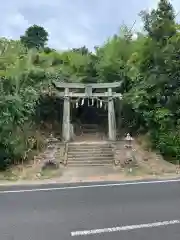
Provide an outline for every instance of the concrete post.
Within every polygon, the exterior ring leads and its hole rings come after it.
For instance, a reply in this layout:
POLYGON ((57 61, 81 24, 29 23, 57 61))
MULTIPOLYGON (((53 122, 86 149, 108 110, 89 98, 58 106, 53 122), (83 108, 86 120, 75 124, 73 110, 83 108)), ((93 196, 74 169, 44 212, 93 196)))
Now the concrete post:
POLYGON ((116 140, 116 126, 115 115, 114 106, 114 102, 112 98, 112 89, 110 88, 108 88, 108 96, 109 94, 108 101, 108 120, 109 136, 109 140, 114 141, 116 140))
POLYGON ((66 142, 70 140, 70 105, 69 92, 69 88, 65 88, 64 97, 64 101, 63 116, 63 138, 66 142))

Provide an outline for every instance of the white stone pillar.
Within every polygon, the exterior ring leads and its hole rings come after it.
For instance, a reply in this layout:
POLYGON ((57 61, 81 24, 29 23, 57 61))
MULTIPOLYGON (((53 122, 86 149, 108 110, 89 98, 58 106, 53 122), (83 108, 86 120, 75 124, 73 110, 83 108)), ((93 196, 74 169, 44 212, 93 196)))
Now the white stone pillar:
POLYGON ((70 139, 70 105, 69 92, 69 88, 65 88, 64 95, 64 101, 63 116, 63 138, 65 141, 69 141, 70 139))
POLYGON ((116 140, 116 127, 115 116, 114 105, 114 101, 112 97, 112 90, 110 87, 108 90, 108 96, 109 94, 108 101, 108 120, 109 136, 109 140, 114 141, 116 140))

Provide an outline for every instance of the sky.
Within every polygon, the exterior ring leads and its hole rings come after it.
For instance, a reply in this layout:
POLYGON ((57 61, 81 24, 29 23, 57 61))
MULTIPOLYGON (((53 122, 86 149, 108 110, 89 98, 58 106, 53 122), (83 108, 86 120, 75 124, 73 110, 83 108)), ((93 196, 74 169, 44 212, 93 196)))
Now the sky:
MULTIPOLYGON (((6 0, 1 2, 0 27, 0 37, 4 37, 18 39, 25 31, 29 26, 35 24, 43 26, 49 33, 49 46, 59 50, 78 47, 85 45, 92 50, 94 46, 98 46, 104 43, 107 39, 109 37, 118 32, 120 25, 125 24, 130 27, 135 23, 134 29, 140 29, 142 25, 138 13, 142 10, 149 10, 156 7, 158 0, 6 0)), ((171 0, 176 12, 180 12, 180 0, 171 0)))

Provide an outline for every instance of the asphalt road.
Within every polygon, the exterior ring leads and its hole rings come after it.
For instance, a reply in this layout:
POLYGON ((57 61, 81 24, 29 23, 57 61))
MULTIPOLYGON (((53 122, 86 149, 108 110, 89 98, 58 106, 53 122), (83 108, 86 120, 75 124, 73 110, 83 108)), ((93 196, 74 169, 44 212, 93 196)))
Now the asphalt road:
POLYGON ((0 240, 77 240, 75 239, 89 240, 99 239, 106 240, 132 240, 149 240, 153 239, 164 240, 180 240, 180 181, 175 182, 160 182, 144 183, 138 182, 137 184, 127 183, 120 184, 112 183, 101 183, 85 184, 80 187, 77 185, 58 185, 19 187, 0 187, 0 240))

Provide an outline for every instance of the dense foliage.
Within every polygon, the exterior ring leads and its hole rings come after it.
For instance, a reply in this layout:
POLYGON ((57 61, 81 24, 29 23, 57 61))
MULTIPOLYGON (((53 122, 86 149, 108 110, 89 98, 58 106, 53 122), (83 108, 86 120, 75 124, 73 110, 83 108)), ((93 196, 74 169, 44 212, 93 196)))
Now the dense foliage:
POLYGON ((180 123, 180 41, 179 25, 175 21, 175 13, 170 3, 166 0, 160 0, 158 8, 149 13, 142 12, 141 16, 144 23, 144 33, 137 33, 137 38, 133 38, 133 34, 126 26, 121 27, 120 31, 108 40, 101 46, 95 48, 95 53, 91 53, 84 45, 82 48, 59 52, 47 47, 48 33, 40 26, 34 25, 28 29, 19 41, 9 40, 2 38, 0 40, 0 128, 0 167, 5 168, 9 164, 26 158, 29 151, 37 148, 37 122, 34 120, 40 105, 44 101, 49 107, 48 112, 52 111, 52 106, 47 104, 49 102, 42 97, 43 90, 48 90, 52 78, 57 78, 69 82, 73 81, 80 82, 105 82, 122 81, 121 91, 124 95, 124 99, 122 104, 117 111, 121 111, 123 121, 119 127, 125 126, 132 131, 142 131, 148 133, 154 146, 165 156, 172 159, 179 159, 180 155, 180 139, 179 135, 180 123))

